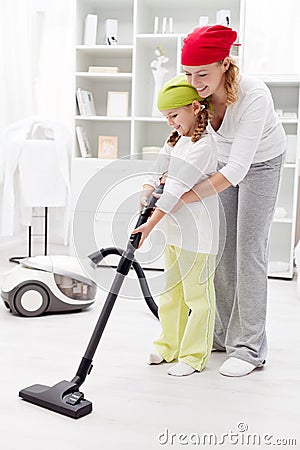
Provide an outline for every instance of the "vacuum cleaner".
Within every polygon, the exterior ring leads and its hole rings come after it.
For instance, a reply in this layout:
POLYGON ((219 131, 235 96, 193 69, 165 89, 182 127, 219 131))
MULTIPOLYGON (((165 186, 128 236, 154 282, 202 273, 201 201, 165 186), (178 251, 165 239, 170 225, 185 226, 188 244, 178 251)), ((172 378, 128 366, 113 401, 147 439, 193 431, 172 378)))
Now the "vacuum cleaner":
MULTIPOLYGON (((46 314, 74 312, 82 311, 94 303, 97 291, 97 284, 87 277, 78 260, 74 257, 58 255, 50 256, 45 255, 18 259, 18 266, 3 274, 1 296, 5 306, 12 314, 24 317, 36 317, 46 314)), ((158 308, 151 294, 143 269, 137 261, 133 258, 132 267, 136 273, 147 305, 153 314, 158 318, 158 308)), ((116 247, 103 248, 88 256, 89 261, 93 263, 94 268, 98 267, 100 262, 108 255, 115 255, 122 256, 124 250, 116 247)), ((114 269, 118 266, 108 266, 114 269)))
POLYGON ((20 315, 26 317, 35 317, 47 313, 70 312, 82 310, 90 306, 94 303, 98 285, 86 276, 79 263, 75 257, 57 255, 55 256, 39 256, 20 259, 18 266, 7 272, 3 276, 1 295, 5 305, 10 312, 16 315, 20 315))
MULTIPOLYGON (((86 399, 83 393, 79 389, 92 369, 93 358, 110 315, 123 283, 125 278, 134 262, 134 254, 139 244, 141 237, 141 232, 130 236, 126 249, 122 253, 121 258, 117 267, 115 276, 103 307, 83 357, 82 358, 75 376, 71 381, 64 380, 51 387, 43 385, 37 384, 24 388, 19 392, 19 396, 24 400, 39 406, 76 419, 84 416, 88 414, 92 411, 92 402, 86 399)), ((136 228, 146 222, 154 210, 157 198, 154 194, 162 194, 164 186, 164 179, 162 178, 159 186, 150 197, 147 206, 143 207, 135 227, 136 228)), ((98 251, 90 256, 91 262, 96 266, 103 257, 103 251, 98 251)), ((145 289, 143 278, 139 277, 142 289, 145 289)))

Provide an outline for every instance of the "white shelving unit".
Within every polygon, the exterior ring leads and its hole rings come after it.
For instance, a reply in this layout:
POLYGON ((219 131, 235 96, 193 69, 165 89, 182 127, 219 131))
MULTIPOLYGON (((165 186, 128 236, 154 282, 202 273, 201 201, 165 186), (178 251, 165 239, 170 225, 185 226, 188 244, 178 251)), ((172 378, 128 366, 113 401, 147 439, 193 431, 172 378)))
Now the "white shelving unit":
POLYGON ((294 257, 295 237, 297 210, 299 170, 299 151, 300 133, 299 128, 300 106, 300 78, 296 76, 286 75, 282 76, 276 75, 270 76, 260 76, 270 88, 276 109, 281 113, 279 116, 285 130, 287 137, 287 152, 282 174, 281 184, 277 202, 277 207, 271 231, 269 273, 269 277, 292 279, 294 271, 294 257))
MULTIPOLYGON (((108 160, 97 159, 99 135, 118 136, 118 158, 127 158, 120 172, 120 181, 124 198, 131 195, 133 189, 137 192, 142 186, 137 172, 139 167, 141 172, 147 171, 148 163, 143 160, 142 148, 151 146, 160 147, 170 131, 163 117, 151 117, 152 110, 154 83, 150 65, 155 58, 154 52, 157 47, 161 47, 170 60, 163 66, 168 70, 166 80, 181 72, 180 55, 183 39, 197 25, 200 16, 208 16, 210 24, 215 23, 216 11, 225 8, 231 10, 231 26, 238 31, 239 41, 243 44, 238 50, 239 67, 243 69, 244 38, 247 18, 245 14, 247 0, 187 0, 183 3, 170 0, 77 0, 76 26, 75 86, 92 92, 95 104, 96 116, 80 116, 77 109, 74 121, 76 126, 82 126, 86 131, 92 150, 93 157, 88 161, 81 157, 77 141, 74 147, 74 156, 72 164, 72 190, 77 193, 82 189, 93 174, 107 166, 108 160), (127 91, 129 95, 128 117, 110 117, 106 116, 108 91, 127 91), (92 46, 82 45, 83 29, 84 20, 87 14, 98 14, 98 31, 96 45, 92 46), (118 45, 105 46, 104 23, 107 18, 118 18, 118 45), (116 66, 121 69, 118 73, 88 73, 89 65, 104 66, 116 66), (173 33, 161 33, 162 17, 173 17, 173 33), (154 34, 154 17, 159 17, 159 33, 154 34), (136 179, 135 183, 123 184, 124 179, 136 179)), ((281 117, 287 135, 291 137, 288 155, 284 168, 278 203, 271 234, 269 275, 273 277, 293 278, 293 255, 297 205, 299 137, 299 79, 294 76, 267 76, 262 77, 271 90, 276 109, 296 114, 295 118, 281 117)), ((96 233, 103 237, 103 246, 112 245, 113 238, 108 234, 108 224, 114 221, 116 208, 113 194, 102 224, 98 214, 96 233)), ((146 266, 162 268, 162 260, 158 255, 158 246, 162 244, 154 236, 147 255, 143 255, 146 266), (151 251, 156 256, 150 257, 151 251)), ((91 210, 83 212, 91 215, 91 210)))
MULTIPOLYGON (((165 119, 151 116, 154 88, 154 82, 150 66, 151 62, 156 58, 154 52, 157 47, 161 47, 170 60, 164 66, 168 71, 165 80, 181 72, 180 53, 184 36, 197 26, 200 15, 208 16, 211 24, 215 22, 216 11, 224 8, 224 0, 215 0, 209 3, 205 0, 187 0, 183 6, 180 2, 168 0, 161 1, 155 0, 77 0, 76 53, 75 86, 92 92, 97 116, 75 116, 76 125, 83 126, 87 132, 94 157, 97 157, 97 139, 99 135, 118 135, 119 140, 118 153, 119 157, 139 154, 141 159, 143 146, 161 146, 169 132, 165 119), (129 95, 128 117, 106 117, 107 91, 127 91, 129 95), (82 46, 84 20, 87 14, 98 14, 98 30, 96 46, 82 46), (104 23, 107 18, 118 18, 118 45, 105 46, 104 23), (163 17, 173 17, 173 33, 154 33, 154 19, 159 16, 159 31, 161 31, 163 17), (121 69, 117 74, 89 73, 87 68, 92 65, 105 66, 116 66, 121 69)), ((239 31, 242 0, 228 0, 225 7, 231 10, 232 26, 239 31)), ((81 156, 76 143, 74 155, 81 156)))
MULTIPOLYGON (((93 0, 76 0, 76 44, 75 67, 75 89, 80 88, 91 92, 93 96, 96 110, 96 116, 80 116, 77 111, 75 118, 75 124, 84 128, 87 134, 93 155, 96 159, 98 152, 98 135, 118 136, 119 157, 127 155, 131 146, 131 115, 132 111, 131 104, 133 69, 133 2, 126 0, 97 1, 93 0), (127 91, 129 95, 128 117, 107 117, 107 95, 108 91, 127 91), (87 14, 96 14, 98 18, 96 45, 90 46, 83 45, 84 21, 87 14), (105 21, 109 18, 118 18, 118 45, 109 46, 105 44, 105 21), (88 73, 89 66, 117 66, 121 70, 117 73, 88 73)), ((76 140, 74 156, 80 156, 79 148, 76 140)))
POLYGON ((280 119, 286 133, 288 146, 287 151, 276 208, 275 214, 271 230, 270 247, 270 255, 268 276, 274 278, 292 279, 294 274, 294 253, 298 195, 299 171, 300 141, 300 129, 299 125, 300 109, 300 77, 295 75, 272 75, 250 74, 263 80, 267 85, 271 91, 275 107, 279 114, 280 119))
MULTIPOLYGON (((209 23, 215 23, 216 11, 225 7, 223 0, 187 0, 184 4, 171 0, 77 0, 76 24, 75 89, 80 88, 92 92, 95 104, 96 116, 80 116, 77 109, 75 117, 75 125, 84 127, 92 149, 93 159, 80 158, 80 151, 76 141, 72 166, 72 187, 74 203, 82 191, 89 188, 88 180, 99 173, 99 184, 110 170, 108 161, 97 158, 98 135, 118 135, 118 158, 127 158, 119 165, 112 164, 113 170, 118 173, 119 183, 115 183, 108 194, 105 208, 101 203, 99 209, 100 213, 95 213, 88 204, 77 207, 77 214, 88 224, 91 220, 91 214, 96 216, 93 230, 95 240, 85 249, 86 254, 95 250, 94 241, 101 246, 117 245, 125 245, 132 217, 136 214, 138 206, 138 195, 142 182, 141 174, 147 172, 150 162, 143 159, 142 148, 151 146, 160 147, 170 132, 165 119, 161 117, 152 117, 154 82, 150 64, 156 58, 155 49, 160 46, 170 60, 163 66, 167 69, 166 80, 181 72, 180 55, 183 39, 197 25, 200 16, 209 16, 209 23), (128 117, 110 117, 106 116, 108 91, 127 91, 129 95, 128 117), (82 45, 84 20, 87 14, 98 14, 98 32, 95 46, 82 45), (118 45, 105 46, 104 23, 107 18, 118 19, 118 45), (112 74, 92 74, 88 72, 88 66, 116 66, 120 68, 119 72, 112 74), (161 33, 162 17, 173 17, 173 33, 161 33), (120 194, 125 200, 132 198, 133 193, 138 194, 134 202, 129 202, 126 213, 119 214, 120 194), (159 16, 159 33, 154 34, 154 19, 159 16), (118 241, 122 236, 123 242, 118 241)), ((145 267, 163 268, 162 256, 163 246, 160 233, 152 233, 151 242, 144 246, 143 254, 139 252, 139 259, 145 267)), ((225 9, 230 9, 232 26, 239 31, 242 0, 227 0, 225 9)), ((71 252, 78 251, 73 241, 71 252)))

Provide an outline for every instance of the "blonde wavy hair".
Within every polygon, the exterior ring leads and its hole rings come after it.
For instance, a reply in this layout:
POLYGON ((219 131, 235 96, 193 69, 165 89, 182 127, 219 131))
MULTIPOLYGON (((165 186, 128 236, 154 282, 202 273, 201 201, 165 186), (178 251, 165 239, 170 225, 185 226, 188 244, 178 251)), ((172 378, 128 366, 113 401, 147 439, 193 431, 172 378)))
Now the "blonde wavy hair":
MULTIPOLYGON (((213 117, 213 113, 210 109, 210 103, 205 99, 198 102, 202 105, 202 109, 198 113, 196 117, 197 123, 196 127, 191 137, 191 141, 196 142, 200 139, 206 129, 209 120, 213 117)), ((167 141, 167 143, 170 147, 174 147, 180 138, 181 136, 175 129, 170 135, 167 141)), ((182 106, 185 108, 191 105, 186 105, 188 106, 182 106)))
MULTIPOLYGON (((240 73, 239 68, 236 63, 234 59, 231 57, 229 57, 230 64, 228 69, 225 74, 225 80, 224 87, 226 92, 227 98, 226 104, 227 106, 234 103, 238 100, 238 91, 240 83, 240 73)), ((218 62, 218 64, 222 65, 224 60, 222 60, 218 62)))

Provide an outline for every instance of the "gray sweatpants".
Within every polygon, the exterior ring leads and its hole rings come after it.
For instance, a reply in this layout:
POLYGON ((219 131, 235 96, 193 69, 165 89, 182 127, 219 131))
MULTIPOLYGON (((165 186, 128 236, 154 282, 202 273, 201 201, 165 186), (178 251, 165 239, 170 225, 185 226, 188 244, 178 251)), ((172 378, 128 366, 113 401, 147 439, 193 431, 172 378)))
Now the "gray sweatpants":
MULTIPOLYGON (((257 366, 261 366, 266 358, 267 352, 266 327, 267 281, 269 235, 274 213, 284 155, 261 163, 252 164, 247 175, 236 187, 232 186, 219 194, 221 203, 221 214, 223 205, 226 225, 220 216, 220 223, 224 225, 220 235, 224 234, 225 240, 224 246, 220 245, 217 267, 215 277, 216 303, 216 317, 214 341, 214 348, 221 350, 226 350, 229 356, 235 357, 249 362, 257 366)), ((219 169, 225 165, 219 162, 219 169)))

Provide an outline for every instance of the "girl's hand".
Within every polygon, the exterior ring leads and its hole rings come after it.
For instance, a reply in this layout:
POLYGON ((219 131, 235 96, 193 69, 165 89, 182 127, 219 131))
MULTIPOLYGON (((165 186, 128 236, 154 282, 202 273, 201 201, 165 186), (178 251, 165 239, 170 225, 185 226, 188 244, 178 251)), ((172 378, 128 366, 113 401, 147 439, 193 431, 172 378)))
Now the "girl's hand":
POLYGON ((131 234, 133 234, 142 233, 141 238, 139 244, 137 248, 140 248, 142 245, 144 241, 149 235, 152 230, 152 226, 151 226, 150 222, 148 222, 133 230, 131 234))
POLYGON ((140 209, 141 211, 144 206, 147 206, 149 198, 151 195, 154 189, 152 186, 148 185, 144 185, 144 187, 140 194, 140 209))

